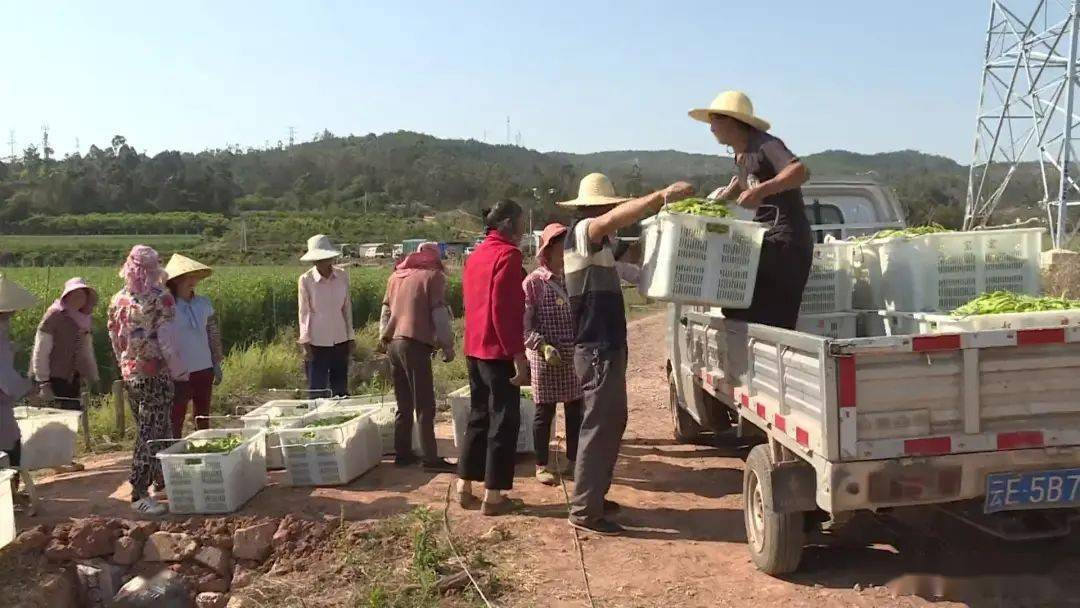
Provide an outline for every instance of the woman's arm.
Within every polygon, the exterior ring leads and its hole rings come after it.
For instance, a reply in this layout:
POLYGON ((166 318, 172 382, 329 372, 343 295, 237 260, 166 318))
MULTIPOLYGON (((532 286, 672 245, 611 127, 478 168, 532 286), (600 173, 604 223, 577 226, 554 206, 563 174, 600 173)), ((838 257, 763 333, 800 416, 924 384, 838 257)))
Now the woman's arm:
POLYGON ((220 327, 215 313, 211 312, 211 314, 208 318, 206 328, 208 341, 211 353, 212 364, 216 367, 220 366, 224 358, 220 327))
POLYGON ((527 348, 534 351, 539 350, 545 344, 545 340, 539 329, 538 317, 540 301, 543 291, 543 281, 538 277, 530 274, 523 283, 524 301, 524 321, 523 325, 524 335, 524 343, 527 348))
POLYGON ((41 383, 49 383, 51 378, 50 359, 53 348, 53 335, 40 328, 36 331, 31 360, 31 374, 36 382, 41 383))
POLYGON ((777 194, 798 188, 809 179, 810 173, 807 167, 798 159, 788 164, 773 178, 761 183, 757 186, 746 189, 739 197, 738 201, 741 206, 751 208, 759 206, 764 199, 777 194))

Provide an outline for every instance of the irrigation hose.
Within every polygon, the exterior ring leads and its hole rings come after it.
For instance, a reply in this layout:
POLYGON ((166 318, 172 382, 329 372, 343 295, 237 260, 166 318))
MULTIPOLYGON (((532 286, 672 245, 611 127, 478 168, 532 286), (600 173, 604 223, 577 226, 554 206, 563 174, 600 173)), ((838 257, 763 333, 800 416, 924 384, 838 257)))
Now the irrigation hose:
POLYGON ((461 565, 461 567, 469 579, 473 587, 488 608, 495 608, 485 595, 478 582, 468 568, 466 560, 458 551, 453 543, 451 530, 448 515, 450 502, 451 490, 454 482, 452 477, 448 484, 444 502, 443 517, 443 522, 448 544, 452 552, 461 565))

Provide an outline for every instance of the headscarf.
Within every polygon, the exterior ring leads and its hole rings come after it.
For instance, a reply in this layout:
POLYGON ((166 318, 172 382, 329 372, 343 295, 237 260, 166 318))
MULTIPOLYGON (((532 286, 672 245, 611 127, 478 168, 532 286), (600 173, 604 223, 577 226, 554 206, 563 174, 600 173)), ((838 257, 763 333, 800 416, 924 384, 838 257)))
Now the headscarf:
MULTIPOLYGON (((63 312, 71 318, 82 331, 90 331, 92 323, 92 315, 80 309, 76 309, 69 306, 64 302, 64 297, 55 299, 46 312, 63 312)), ((85 308, 92 310, 93 306, 92 299, 93 299, 92 290, 87 289, 87 305, 85 308)))
POLYGON ((408 255, 398 263, 394 274, 399 277, 403 278, 410 275, 419 270, 431 270, 446 271, 441 260, 440 252, 438 243, 432 242, 425 242, 419 246, 417 251, 408 255))
POLYGON ((131 293, 137 295, 144 295, 150 292, 153 288, 162 285, 166 275, 160 265, 160 260, 157 252, 151 247, 144 245, 136 245, 129 254, 119 274, 125 281, 125 287, 131 293))

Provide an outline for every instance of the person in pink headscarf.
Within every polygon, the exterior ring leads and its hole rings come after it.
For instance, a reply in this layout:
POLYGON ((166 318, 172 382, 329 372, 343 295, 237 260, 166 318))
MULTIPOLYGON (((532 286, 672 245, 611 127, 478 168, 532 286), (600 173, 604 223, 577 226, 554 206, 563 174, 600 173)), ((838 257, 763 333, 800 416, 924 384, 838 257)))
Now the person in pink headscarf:
POLYGON ((76 411, 81 408, 79 400, 83 382, 97 383, 99 379, 97 364, 94 353, 91 329, 93 310, 98 300, 98 293, 83 278, 75 277, 66 282, 61 294, 46 311, 37 329, 31 362, 31 372, 36 381, 42 398, 46 400, 57 399, 57 407, 76 411))
POLYGON ((172 437, 170 415, 174 394, 174 381, 186 380, 183 364, 170 329, 176 305, 173 295, 163 286, 165 275, 156 250, 144 245, 137 245, 131 251, 120 272, 125 284, 112 298, 108 312, 108 332, 137 426, 137 435, 130 477, 132 509, 141 514, 158 515, 164 514, 166 507, 155 500, 150 491, 151 483, 159 490, 165 489, 160 461, 155 456, 162 444, 158 442, 172 437))
POLYGON ((414 415, 418 424, 423 466, 431 472, 452 472, 456 468, 438 455, 434 431, 435 401, 432 359, 437 348, 442 351, 444 362, 452 361, 454 357, 454 341, 446 298, 446 278, 437 243, 427 242, 400 261, 388 281, 380 318, 380 336, 387 346, 398 409, 395 422, 395 465, 408 467, 419 460, 412 450, 414 415))

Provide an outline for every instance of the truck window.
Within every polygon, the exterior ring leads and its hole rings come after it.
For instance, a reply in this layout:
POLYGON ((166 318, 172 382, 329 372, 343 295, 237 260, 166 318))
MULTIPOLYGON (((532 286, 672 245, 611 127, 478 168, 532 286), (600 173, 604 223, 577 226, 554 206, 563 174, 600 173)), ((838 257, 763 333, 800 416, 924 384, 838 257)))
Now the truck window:
MULTIPOLYGON (((844 219, 844 215, 840 208, 834 204, 822 203, 817 199, 812 199, 809 204, 805 206, 805 212, 809 221, 812 226, 831 225, 840 225, 845 223, 844 219)), ((842 229, 834 229, 830 230, 815 230, 815 239, 818 243, 823 242, 826 234, 830 234, 836 238, 843 238, 842 229)))

